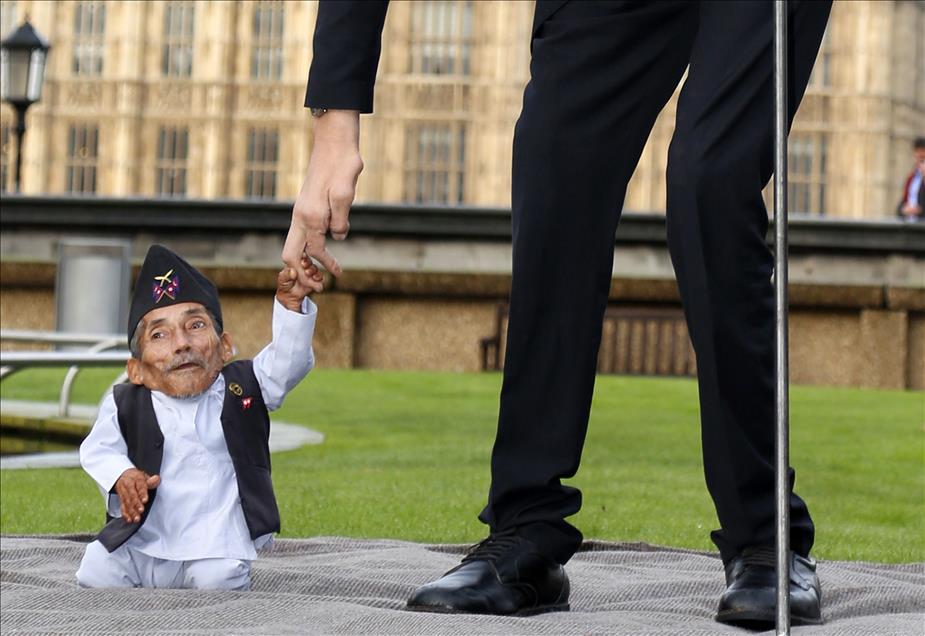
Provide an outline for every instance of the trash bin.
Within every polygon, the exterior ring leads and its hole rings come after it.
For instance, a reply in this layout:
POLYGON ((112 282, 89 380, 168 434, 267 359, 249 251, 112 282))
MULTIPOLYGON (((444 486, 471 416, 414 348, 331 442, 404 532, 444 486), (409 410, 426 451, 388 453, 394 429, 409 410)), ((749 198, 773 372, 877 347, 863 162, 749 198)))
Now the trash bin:
MULTIPOLYGON (((60 332, 90 334, 124 334, 128 316, 130 281, 130 241, 88 238, 84 239, 64 239, 59 244, 55 295, 56 309, 56 329, 60 332)), ((86 345, 66 345, 63 349, 85 349, 86 345)))

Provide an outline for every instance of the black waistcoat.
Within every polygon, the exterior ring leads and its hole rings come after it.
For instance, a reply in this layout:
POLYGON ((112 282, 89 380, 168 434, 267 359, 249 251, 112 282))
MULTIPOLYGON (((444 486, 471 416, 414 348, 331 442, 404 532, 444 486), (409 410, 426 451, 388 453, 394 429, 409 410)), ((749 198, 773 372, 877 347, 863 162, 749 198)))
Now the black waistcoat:
MULTIPOLYGON (((280 519, 270 476, 269 427, 269 415, 253 370, 252 360, 231 362, 221 371, 226 385, 221 419, 225 440, 234 466, 243 513, 252 539, 280 530, 280 519)), ((128 447, 128 457, 135 467, 151 475, 160 474, 164 439, 156 418, 150 390, 143 386, 126 383, 113 387, 120 429, 128 447)), ((97 538, 111 553, 133 535, 144 522, 156 496, 157 489, 148 491, 148 501, 139 523, 127 523, 120 517, 112 518, 107 513, 107 522, 97 538)))

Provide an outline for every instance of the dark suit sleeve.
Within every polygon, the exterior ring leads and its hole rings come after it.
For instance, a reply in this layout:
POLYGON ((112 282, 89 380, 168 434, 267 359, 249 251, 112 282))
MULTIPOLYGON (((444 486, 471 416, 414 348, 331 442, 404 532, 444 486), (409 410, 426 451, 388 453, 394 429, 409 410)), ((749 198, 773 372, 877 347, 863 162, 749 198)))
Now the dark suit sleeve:
POLYGON ((313 57, 310 70, 305 101, 305 107, 358 110, 363 113, 372 113, 374 86, 381 48, 381 34, 388 5, 388 0, 320 0, 313 41, 313 57))

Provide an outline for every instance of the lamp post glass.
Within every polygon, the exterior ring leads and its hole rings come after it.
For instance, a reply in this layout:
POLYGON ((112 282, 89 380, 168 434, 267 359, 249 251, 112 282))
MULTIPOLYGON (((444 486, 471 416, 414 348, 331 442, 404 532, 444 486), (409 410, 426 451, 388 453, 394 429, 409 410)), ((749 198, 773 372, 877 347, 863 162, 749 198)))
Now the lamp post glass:
POLYGON ((0 83, 2 99, 9 102, 21 101, 33 103, 41 99, 45 62, 45 52, 39 49, 31 51, 21 50, 9 50, 5 48, 0 51, 0 66, 3 70, 3 77, 0 83))
POLYGON ((25 131, 25 113, 29 106, 41 99, 46 59, 50 46, 44 38, 36 32, 27 19, 20 27, 0 42, 0 99, 11 104, 17 113, 16 131, 17 141, 17 155, 15 171, 15 188, 18 193, 21 189, 21 176, 22 142, 25 131))

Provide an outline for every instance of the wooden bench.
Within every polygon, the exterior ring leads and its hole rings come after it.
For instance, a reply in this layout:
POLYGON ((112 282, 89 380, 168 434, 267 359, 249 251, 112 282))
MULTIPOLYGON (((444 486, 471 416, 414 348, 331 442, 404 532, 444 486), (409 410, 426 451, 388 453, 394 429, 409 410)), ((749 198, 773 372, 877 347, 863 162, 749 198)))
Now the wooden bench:
MULTIPOLYGON (((680 308, 652 308, 609 306, 605 311, 602 329, 602 337, 598 357, 598 373, 609 374, 663 376, 696 376, 696 362, 683 314, 680 308)), ((498 306, 495 321, 495 334, 481 341, 482 370, 502 370, 508 318, 508 305, 503 303, 498 306)))

